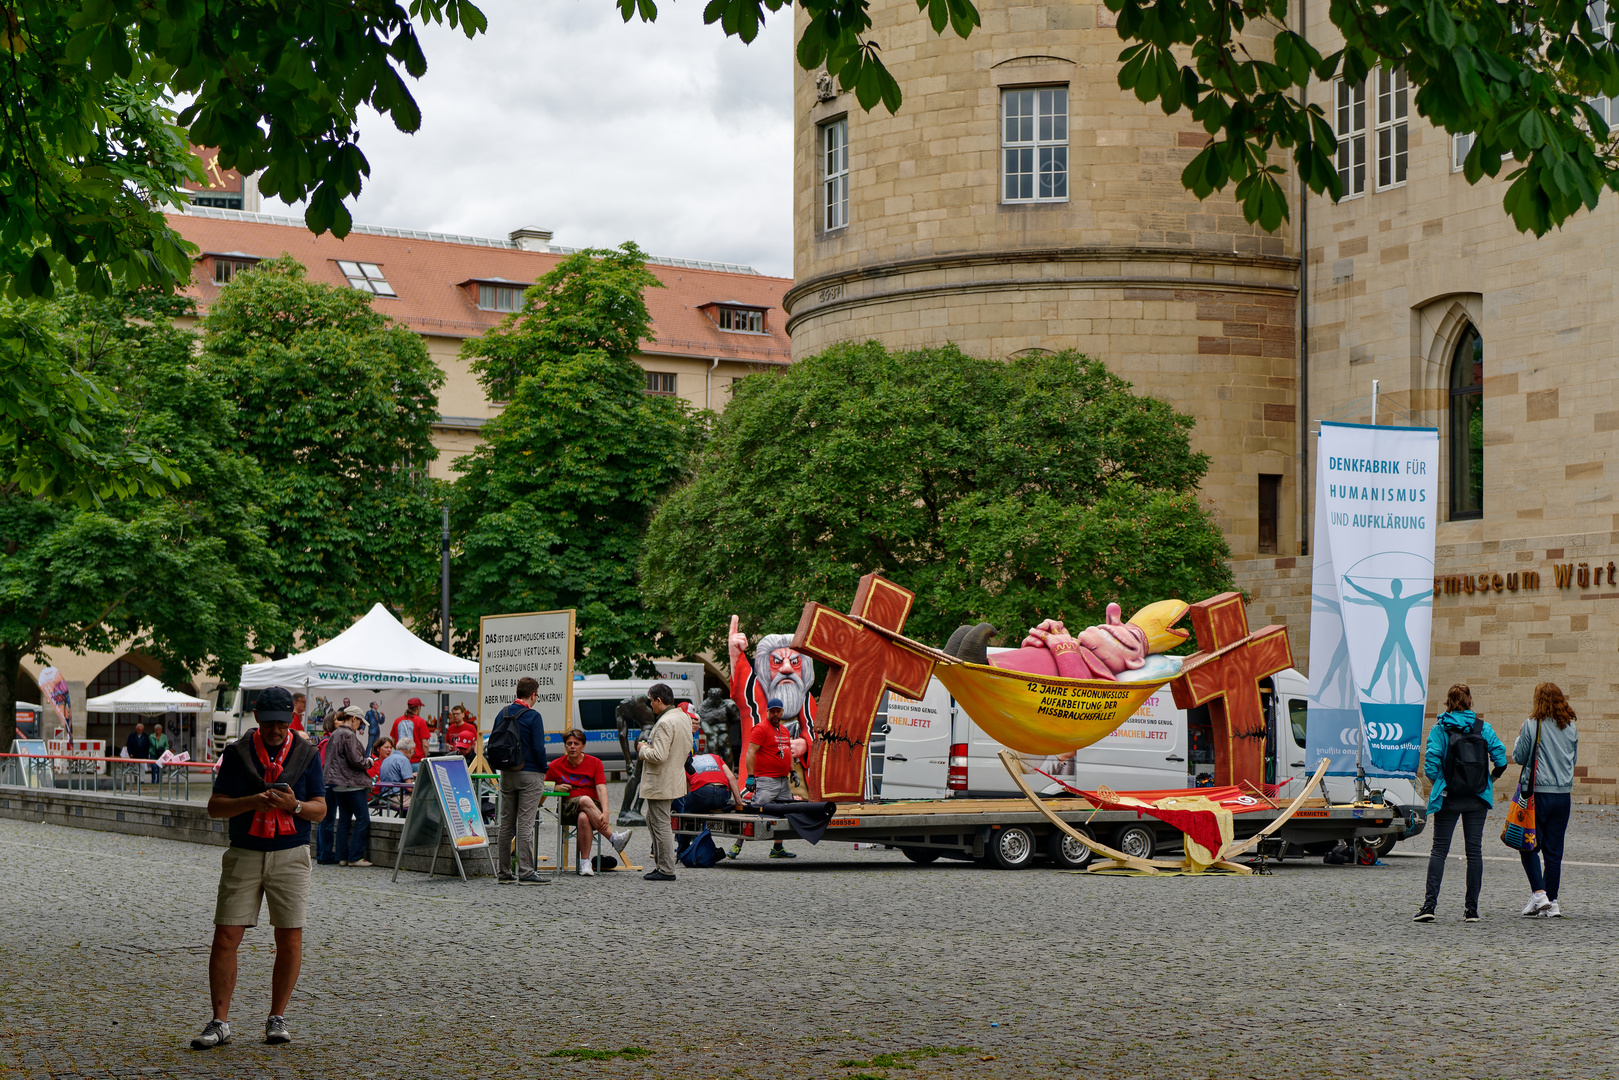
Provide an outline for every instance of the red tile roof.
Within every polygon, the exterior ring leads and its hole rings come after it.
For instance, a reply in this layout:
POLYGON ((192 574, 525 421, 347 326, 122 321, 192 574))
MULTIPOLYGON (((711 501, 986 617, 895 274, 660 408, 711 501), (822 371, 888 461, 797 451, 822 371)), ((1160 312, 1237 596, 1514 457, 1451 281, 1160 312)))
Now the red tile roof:
MULTIPOLYGON (((375 308, 426 335, 472 338, 499 324, 505 315, 476 308, 476 286, 462 283, 499 279, 528 284, 560 262, 563 253, 520 250, 489 239, 440 237, 397 230, 352 231, 345 239, 312 235, 303 225, 265 215, 199 212, 167 215, 175 230, 205 253, 236 253, 263 258, 289 253, 309 269, 311 278, 337 285, 347 284, 335 261, 339 259, 379 264, 399 298, 376 297, 375 308)), ((666 287, 646 291, 646 302, 653 318, 655 341, 643 345, 642 353, 786 364, 791 358, 781 301, 792 280, 742 272, 649 262, 649 268, 666 287), (765 308, 765 334, 723 332, 702 307, 716 302, 765 308)), ((205 309, 218 292, 209 268, 202 268, 187 291, 205 309)))

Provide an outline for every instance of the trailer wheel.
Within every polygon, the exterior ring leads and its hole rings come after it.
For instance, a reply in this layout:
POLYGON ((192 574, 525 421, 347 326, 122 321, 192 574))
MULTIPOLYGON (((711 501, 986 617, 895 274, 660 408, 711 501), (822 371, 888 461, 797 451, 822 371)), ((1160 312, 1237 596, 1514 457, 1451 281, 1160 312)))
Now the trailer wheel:
POLYGON ((1093 851, 1062 831, 1053 831, 1048 838, 1047 847, 1047 855, 1051 863, 1057 868, 1065 870, 1080 870, 1088 866, 1094 856, 1093 851))
POLYGON ((1010 870, 1022 869, 1030 865, 1035 858, 1036 848, 1034 837, 1028 829, 1020 826, 1011 826, 1000 829, 991 836, 987 845, 987 853, 992 864, 1001 869, 1010 870))
POLYGON ((934 849, 901 846, 900 851, 905 857, 914 863, 925 865, 933 863, 941 857, 941 852, 934 849))
POLYGON ((1151 859, 1155 849, 1155 839, 1153 829, 1140 823, 1122 826, 1115 832, 1112 846, 1119 851, 1136 858, 1151 859))
POLYGON ((1385 856, 1394 850, 1399 839, 1392 833, 1382 835, 1362 841, 1373 850, 1378 858, 1385 856))

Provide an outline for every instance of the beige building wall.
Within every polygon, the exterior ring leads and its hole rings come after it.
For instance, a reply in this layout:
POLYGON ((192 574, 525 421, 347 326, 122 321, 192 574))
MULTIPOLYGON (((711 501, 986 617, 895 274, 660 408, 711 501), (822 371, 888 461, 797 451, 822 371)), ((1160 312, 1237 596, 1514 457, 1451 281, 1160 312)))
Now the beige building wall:
MULTIPOLYGON (((1381 403, 1376 422, 1435 426, 1440 432, 1441 475, 1428 718, 1438 716, 1451 683, 1469 683, 1477 709, 1509 744, 1528 713, 1537 682, 1559 683, 1579 715, 1581 737, 1575 801, 1619 802, 1619 664, 1619 584, 1610 584, 1608 566, 1619 563, 1619 506, 1615 502, 1615 433, 1619 428, 1613 257, 1619 238, 1619 205, 1609 192, 1599 207, 1540 239, 1517 232, 1501 205, 1512 163, 1504 163, 1502 178, 1471 186, 1453 166, 1451 135, 1416 118, 1412 111, 1406 181, 1378 189, 1374 155, 1364 194, 1334 204, 1318 196, 1309 200, 1308 298, 1309 371, 1306 419, 1371 423, 1371 383, 1378 379, 1381 403), (1483 337, 1483 516, 1460 520, 1450 513, 1450 378, 1454 349, 1470 325, 1483 337)), ((1310 559, 1277 558, 1237 566, 1254 625, 1285 621, 1300 660, 1308 658, 1310 559)), ((1334 85, 1312 86, 1311 98, 1333 116, 1334 85)), ((1309 25, 1326 28, 1326 5, 1312 4, 1309 25)), ((1314 480, 1314 436, 1310 437, 1308 477, 1314 480)), ((1374 153, 1376 112, 1367 119, 1374 153)), ((1311 38, 1325 52, 1341 43, 1311 38)))
POLYGON ((1232 200, 1220 196, 1201 203, 1182 188, 1179 175, 1207 138, 1189 119, 1144 106, 1116 87, 1119 40, 1102 3, 980 4, 984 25, 967 40, 935 36, 908 1, 884 0, 873 5, 874 36, 906 96, 899 115, 862 111, 850 95, 819 91, 816 74, 795 70, 795 284, 784 303, 795 356, 810 355, 840 340, 875 338, 892 347, 925 347, 954 342, 972 354, 1006 358, 1033 350, 1081 349, 1136 385, 1198 418, 1193 443, 1213 459, 1203 490, 1239 558, 1257 555, 1259 475, 1282 476, 1277 555, 1299 552, 1296 494, 1297 256, 1288 227, 1273 236, 1245 223, 1232 200), (1002 201, 1001 95, 1008 89, 1040 86, 1068 87, 1069 191, 1066 202, 1010 203, 1002 201), (843 118, 849 127, 849 224, 829 231, 821 213, 823 125, 843 118))

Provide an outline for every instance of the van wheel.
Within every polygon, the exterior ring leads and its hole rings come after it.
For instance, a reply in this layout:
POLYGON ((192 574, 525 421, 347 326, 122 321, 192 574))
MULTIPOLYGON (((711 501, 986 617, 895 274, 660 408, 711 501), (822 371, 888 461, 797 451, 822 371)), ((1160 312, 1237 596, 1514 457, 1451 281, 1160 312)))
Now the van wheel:
MULTIPOLYGON (((1054 831, 1047 839, 1047 857, 1056 868, 1066 870, 1079 870, 1087 867, 1095 855, 1093 851, 1062 831, 1054 831)), ((1081 829, 1086 835, 1090 835, 1087 830, 1081 829)))
POLYGON ((914 863, 925 865, 937 861, 941 856, 941 852, 934 849, 911 847, 901 847, 900 851, 906 858, 914 863))
POLYGON ((991 862, 1000 869, 1013 870, 1025 868, 1033 862, 1036 852, 1036 844, 1029 830, 1019 825, 1001 829, 992 835, 987 846, 987 853, 991 862))
POLYGON ((1153 830, 1144 824, 1132 824, 1120 827, 1115 833, 1112 846, 1119 851, 1136 858, 1151 859, 1155 849, 1155 839, 1153 830))

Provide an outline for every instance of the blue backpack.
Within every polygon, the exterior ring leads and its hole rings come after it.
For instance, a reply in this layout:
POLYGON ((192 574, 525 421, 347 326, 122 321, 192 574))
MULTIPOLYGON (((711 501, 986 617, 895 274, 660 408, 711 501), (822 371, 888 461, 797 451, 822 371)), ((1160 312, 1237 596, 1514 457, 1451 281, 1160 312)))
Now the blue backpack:
POLYGON ((709 829, 705 826, 679 851, 678 862, 689 868, 705 868, 714 866, 722 859, 722 853, 715 843, 709 829))

